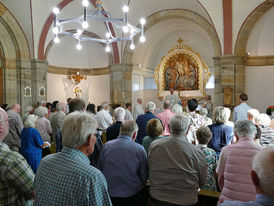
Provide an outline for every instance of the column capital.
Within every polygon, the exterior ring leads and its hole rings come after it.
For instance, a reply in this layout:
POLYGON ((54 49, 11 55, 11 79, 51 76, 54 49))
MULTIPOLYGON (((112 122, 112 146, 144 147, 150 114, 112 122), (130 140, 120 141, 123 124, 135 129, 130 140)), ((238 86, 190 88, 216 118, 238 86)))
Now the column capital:
POLYGON ((235 55, 222 55, 224 56, 219 56, 213 57, 214 65, 215 66, 232 65, 246 65, 247 58, 246 54, 245 56, 235 55))

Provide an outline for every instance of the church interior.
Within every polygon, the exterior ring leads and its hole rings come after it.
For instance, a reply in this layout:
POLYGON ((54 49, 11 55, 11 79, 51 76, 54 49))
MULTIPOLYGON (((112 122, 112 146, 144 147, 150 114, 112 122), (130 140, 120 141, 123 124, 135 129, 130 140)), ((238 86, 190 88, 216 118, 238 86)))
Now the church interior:
MULTIPOLYGON (((1 69, 0 102, 10 104, 19 103, 23 109, 30 105, 43 101, 52 102, 56 100, 65 102, 68 97, 75 97, 75 83, 71 77, 77 74, 83 78, 78 85, 81 98, 87 103, 98 105, 105 101, 111 103, 116 102, 123 105, 128 102, 135 103, 137 98, 142 98, 144 102, 153 101, 160 107, 160 98, 154 76, 156 70, 162 59, 172 47, 177 45, 179 39, 199 55, 209 70, 209 76, 203 92, 199 96, 207 94, 211 95, 214 106, 223 105, 225 89, 229 88, 231 95, 230 106, 236 106, 239 102, 239 93, 246 92, 249 96, 249 105, 264 112, 268 106, 272 105, 274 97, 272 92, 274 68, 274 63, 272 39, 274 31, 272 24, 274 14, 273 1, 269 0, 216 0, 208 1, 202 0, 142 1, 119 0, 115 1, 107 0, 102 1, 102 8, 116 18, 123 18, 123 5, 127 4, 129 8, 128 17, 128 23, 140 28, 139 18, 145 18, 144 35, 146 39, 145 43, 140 43, 138 38, 134 38, 135 50, 130 49, 131 41, 119 41, 110 44, 110 52, 106 52, 104 43, 92 41, 81 42, 81 50, 76 50, 77 40, 61 34, 59 44, 54 43, 55 36, 52 32, 54 25, 54 15, 52 9, 59 6, 60 12, 58 18, 64 19, 77 17, 83 15, 81 0, 58 0, 46 1, 16 0, 0 0, 0 20, 1 31, 0 40, 0 65, 1 69)), ((91 20, 85 32, 85 36, 100 38, 104 38, 108 29, 105 22, 91 20)), ((65 31, 76 30, 80 25, 74 22, 63 27, 65 31)), ((111 29, 112 35, 123 36, 123 30, 112 25, 111 29)), ((95 1, 91 0, 88 9, 92 10, 96 6, 95 1)), ((195 96, 181 90, 180 96, 195 96)))
MULTIPOLYGON (((35 172, 36 191, 41 186, 48 171, 41 175, 49 158, 43 158, 52 152, 59 159, 58 153, 73 152, 86 161, 85 170, 94 152, 99 171, 93 167, 88 168, 97 174, 103 191, 98 201, 107 200, 108 204, 98 203, 93 205, 124 205, 114 203, 116 199, 106 185, 114 182, 107 177, 106 170, 100 168, 100 160, 108 162, 100 152, 105 151, 110 142, 125 137, 134 143, 136 151, 142 150, 144 181, 140 185, 152 202, 149 206, 160 205, 179 205, 181 200, 186 201, 184 205, 215 205, 234 198, 225 197, 223 176, 226 158, 230 155, 238 161, 233 152, 234 143, 239 145, 247 135, 239 137, 244 127, 249 127, 253 136, 261 131, 266 140, 257 140, 258 146, 252 138, 244 141, 251 141, 252 151, 246 155, 239 155, 242 162, 248 156, 248 165, 233 167, 230 172, 239 167, 243 172, 247 168, 253 171, 250 178, 248 170, 248 187, 252 186, 253 197, 260 187, 259 176, 251 165, 252 159, 265 146, 272 149, 272 164, 274 156, 274 94, 272 90, 274 86, 274 0, 87 0, 0 0, 0 105, 7 104, 11 111, 6 118, 4 111, 0 110, 0 155, 4 144, 4 138, 13 132, 2 129, 3 124, 21 115, 26 120, 33 112, 37 122, 43 118, 50 127, 55 116, 47 117, 62 111, 62 122, 55 131, 48 132, 47 141, 43 139, 39 145, 40 158, 32 178, 35 172), (155 187, 159 176, 166 178, 165 172, 159 173, 151 168, 162 168, 157 163, 162 161, 165 166, 174 160, 176 164, 182 160, 181 155, 174 154, 171 161, 165 160, 166 155, 155 161, 150 160, 159 156, 160 146, 165 152, 171 138, 161 138, 169 135, 178 139, 176 135, 185 137, 183 147, 185 152, 193 148, 192 154, 189 165, 199 168, 197 173, 188 168, 190 178, 184 181, 191 183, 193 199, 186 195, 180 195, 169 198, 175 193, 172 188, 171 196, 160 194, 155 187), (225 136, 226 142, 213 151, 215 166, 212 170, 213 181, 218 180, 214 190, 200 189, 207 179, 207 167, 204 156, 199 156, 210 143, 219 130, 214 128, 215 124, 224 124, 225 130, 217 141, 225 136), (77 122, 89 117, 90 128, 95 130, 87 134, 81 145, 68 146, 66 137, 75 132, 68 121, 74 115, 77 130, 77 122), (249 114, 251 108, 257 109, 257 116, 269 109, 269 124, 257 123, 249 114), (203 118, 202 109, 196 113, 199 100, 206 101, 204 108, 210 103, 211 117, 207 111, 203 118), (107 133, 108 129, 119 122, 117 137, 108 140, 107 133), (91 104, 95 107, 102 105, 100 111, 89 116, 84 107, 91 104), (154 136, 149 134, 148 124, 154 120, 152 130, 161 127, 159 134, 154 136), (58 109, 51 111, 45 108, 46 103, 59 103, 58 109), (183 110, 177 113, 171 109, 177 103, 188 115, 181 115, 183 110), (131 121, 125 121, 126 111, 132 105, 131 121), (149 151, 144 149, 145 137, 153 137, 148 146, 149 151), (252 118, 241 128, 237 121, 252 118), (236 106, 248 102, 243 115, 238 114, 244 109, 236 106), (201 133, 208 135, 203 142, 199 138, 201 126, 201 133), (123 118, 119 119, 118 113, 122 106, 123 118), (101 143, 99 153, 93 151, 98 148, 98 138, 101 143), (127 135, 122 133, 124 127, 129 130, 127 135), (202 175, 204 183, 196 182, 202 175), (211 121, 214 108, 218 111, 211 121), (230 114, 239 118, 232 121, 230 114), (67 100, 73 97, 72 104, 67 100), (232 152, 225 153, 230 147, 232 152), (63 144, 63 150, 58 148, 63 144), (148 113, 149 117, 142 117, 148 113), (65 112, 72 113, 66 116, 65 112), (3 137, 5 130, 7 134, 3 137)), ((172 184, 165 184, 166 189, 179 183, 169 174, 172 184)), ((273 205, 274 198, 273 194, 263 193, 273 205)), ((171 154, 182 142, 178 141, 167 153, 171 154)), ((21 145, 10 150, 21 153, 21 145)), ((58 160, 53 168, 48 167, 49 170, 58 168, 58 160)), ((24 127, 34 129, 37 125, 33 123, 33 128, 29 125, 24 127)), ((32 206, 34 196, 28 197, 32 206)), ((34 195, 34 185, 30 194, 34 195)), ((116 157, 114 152, 110 157, 116 157)), ((72 164, 73 172, 76 166, 72 164)), ((68 175, 72 180, 74 175, 68 175)), ((44 193, 44 187, 39 193, 44 193)), ((69 201, 70 195, 64 201, 69 201)), ((134 199, 136 194, 129 197, 134 199)), ((76 141, 74 137, 69 141, 76 141)), ((233 186, 238 185, 236 180, 233 186)), ((102 191, 96 188, 95 192, 102 191)))

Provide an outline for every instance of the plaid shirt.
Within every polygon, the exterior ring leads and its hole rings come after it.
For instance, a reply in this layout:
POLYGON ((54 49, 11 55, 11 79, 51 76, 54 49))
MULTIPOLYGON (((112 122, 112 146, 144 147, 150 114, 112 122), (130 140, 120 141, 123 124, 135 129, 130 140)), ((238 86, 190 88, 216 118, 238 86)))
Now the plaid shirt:
POLYGON ((55 154, 49 155, 42 159, 35 177, 35 206, 62 206, 73 205, 78 206, 82 205, 107 206, 112 206, 111 201, 107 189, 107 184, 105 178, 101 172, 89 164, 89 160, 83 153, 78 150, 66 147, 64 147, 61 152, 55 154))
POLYGON ((6 144, 0 141, 0 206, 10 205, 14 205, 19 206, 25 204, 25 197, 30 195, 34 190, 34 174, 32 170, 24 158, 18 152, 14 152, 10 150, 6 144))

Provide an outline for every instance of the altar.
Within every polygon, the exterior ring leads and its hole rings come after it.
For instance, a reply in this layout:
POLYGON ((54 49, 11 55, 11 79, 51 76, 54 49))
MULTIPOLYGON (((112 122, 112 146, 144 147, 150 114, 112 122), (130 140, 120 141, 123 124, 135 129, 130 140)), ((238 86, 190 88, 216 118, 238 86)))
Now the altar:
POLYGON ((178 95, 184 104, 189 98, 195 98, 199 99, 205 96, 205 86, 210 76, 209 71, 207 66, 200 56, 199 53, 195 52, 192 48, 185 44, 183 44, 183 40, 181 38, 177 41, 178 45, 174 46, 167 52, 166 56, 163 56, 155 71, 154 75, 154 79, 157 86, 157 94, 159 99, 162 100, 165 96, 169 94, 169 90, 172 88, 179 93, 178 95))

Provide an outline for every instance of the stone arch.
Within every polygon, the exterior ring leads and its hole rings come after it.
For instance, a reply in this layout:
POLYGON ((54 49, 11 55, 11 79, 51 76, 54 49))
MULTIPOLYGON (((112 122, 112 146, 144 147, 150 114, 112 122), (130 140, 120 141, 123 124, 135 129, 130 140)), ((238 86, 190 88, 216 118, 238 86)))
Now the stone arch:
POLYGON ((245 20, 240 29, 238 33, 237 40, 236 38, 234 53, 237 55, 243 56, 246 55, 246 48, 249 36, 253 28, 259 19, 273 6, 274 6, 274 0, 267 0, 261 4, 255 9, 253 11, 245 20))
POLYGON ((15 17, 11 13, 1 2, 0 4, 0 26, 1 34, 0 38, 1 62, 1 70, 0 79, 2 80, 0 90, 1 96, 4 98, 0 100, 9 104, 17 102, 21 103, 22 97, 21 98, 22 86, 21 76, 22 60, 30 60, 30 52, 28 43, 25 35, 23 31, 15 17))
POLYGON ((0 37, 0 42, 2 42, 4 56, 7 57, 10 51, 8 50, 16 50, 16 58, 25 59, 30 59, 30 52, 28 43, 25 34, 23 30, 16 19, 6 7, 1 3, 0 4, 0 22, 2 25, 5 31, 7 32, 8 36, 4 36, 0 37), (5 38, 11 38, 8 40, 9 42, 7 47, 5 42, 7 39, 5 38), (12 43, 12 44, 9 44, 11 39, 12 43), (10 48, 11 45, 15 48, 10 48))
MULTIPOLYGON (((206 31, 206 32, 209 36, 213 44, 214 51, 214 55, 217 56, 221 56, 222 54, 222 50, 219 38, 215 29, 205 18, 196 13, 195 12, 183 9, 171 9, 169 10, 165 10, 157 12, 146 18, 147 23, 146 23, 145 27, 145 31, 148 30, 154 25, 162 21, 164 21, 168 19, 176 19, 180 18, 189 20, 197 24, 206 31)), ((123 62, 126 63, 132 64, 133 52, 133 51, 129 49, 129 46, 130 42, 127 42, 125 47, 123 59, 123 62)))

